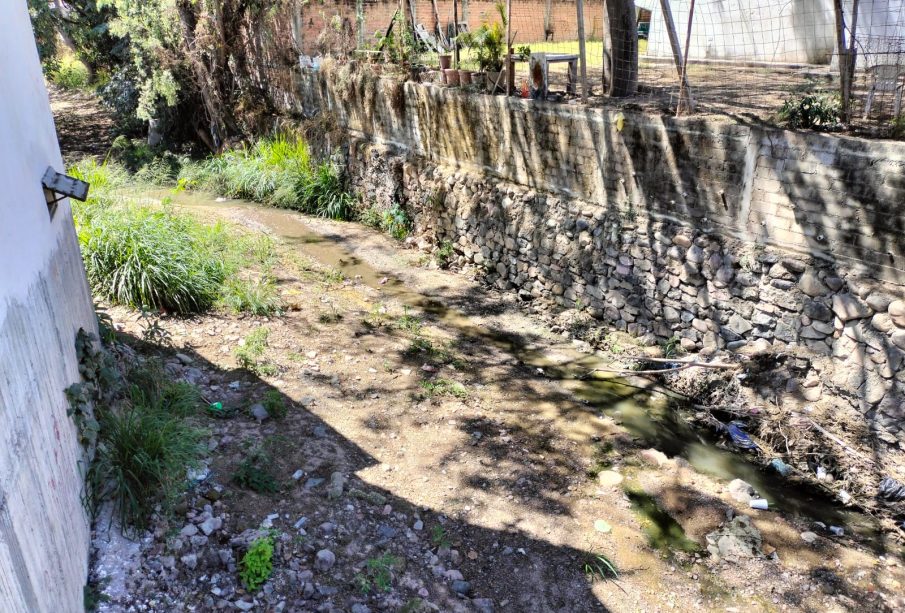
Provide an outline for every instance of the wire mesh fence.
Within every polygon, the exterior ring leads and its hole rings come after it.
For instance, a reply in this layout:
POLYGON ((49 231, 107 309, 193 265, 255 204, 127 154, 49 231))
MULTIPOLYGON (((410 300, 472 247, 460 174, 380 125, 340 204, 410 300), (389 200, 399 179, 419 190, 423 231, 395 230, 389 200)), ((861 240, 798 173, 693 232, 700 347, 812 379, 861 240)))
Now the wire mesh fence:
POLYGON ((901 119, 905 71, 905 0, 864 1, 848 0, 512 0, 324 0, 320 3, 288 0, 270 17, 274 29, 291 33, 293 51, 308 58, 328 56, 369 62, 386 70, 396 67, 413 78, 445 86, 464 86, 476 91, 567 101, 583 99, 590 105, 634 105, 660 113, 722 113, 798 127, 836 128, 880 136, 905 136, 905 120, 901 119))

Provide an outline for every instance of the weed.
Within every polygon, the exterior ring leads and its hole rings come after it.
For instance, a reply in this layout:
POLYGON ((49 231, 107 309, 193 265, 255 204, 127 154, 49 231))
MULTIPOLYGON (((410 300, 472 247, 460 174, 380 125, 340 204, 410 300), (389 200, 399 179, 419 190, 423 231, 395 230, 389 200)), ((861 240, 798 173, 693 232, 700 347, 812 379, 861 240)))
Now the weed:
POLYGON ((792 96, 784 102, 778 113, 779 120, 788 127, 794 129, 831 129, 839 126, 842 118, 841 111, 841 104, 838 96, 827 94, 812 93, 801 96, 792 96))
POLYGON ((398 203, 394 203, 392 207, 383 213, 381 221, 381 228, 397 240, 403 240, 409 235, 412 230, 412 223, 405 211, 398 203))
POLYGON ((240 579, 247 590, 251 593, 257 592, 270 576, 273 569, 272 561, 274 545, 272 537, 263 537, 255 540, 243 557, 241 561, 240 579))
POLYGON ((247 313, 258 316, 268 316, 282 313, 282 303, 274 281, 269 277, 265 276, 260 278, 252 279, 233 277, 226 281, 221 292, 219 303, 236 313, 247 313))
POLYGON ((169 346, 171 342, 171 336, 168 330, 161 326, 159 317, 143 308, 140 311, 142 340, 148 343, 161 346, 169 346))
POLYGON ((379 328, 385 326, 388 321, 387 309, 384 304, 378 303, 372 307, 369 313, 362 321, 364 325, 370 328, 379 328))
POLYGON ((448 240, 444 240, 436 251, 435 254, 435 258, 439 267, 444 269, 448 267, 454 254, 454 247, 452 242, 448 240))
POLYGON ((83 605, 86 613, 92 613, 96 611, 102 603, 106 603, 110 601, 110 597, 103 592, 109 582, 109 577, 95 581, 90 581, 83 586, 83 605))
POLYGON ((268 345, 269 330, 265 327, 259 327, 248 334, 243 340, 234 350, 234 354, 240 367, 259 375, 274 375, 277 371, 277 367, 262 358, 268 345))
POLYGON ((424 380, 420 382, 420 386, 424 391, 427 397, 450 396, 458 398, 466 398, 468 395, 467 389, 460 383, 440 378, 442 379, 424 380))
POLYGON ((265 394, 262 403, 268 414, 277 419, 282 419, 287 415, 288 411, 285 401, 281 393, 274 389, 270 389, 265 394))
POLYGON ((404 306, 404 313, 397 321, 397 327, 402 330, 410 332, 417 335, 419 334, 422 326, 422 323, 420 319, 409 314, 409 310, 407 306, 404 306))
POLYGON ((367 571, 377 589, 381 591, 388 592, 392 589, 393 570, 402 564, 402 559, 387 553, 379 557, 367 560, 367 571))
POLYGON ((197 465, 201 452, 200 440, 203 433, 167 411, 164 404, 153 402, 133 388, 131 405, 120 411, 115 410, 103 411, 99 419, 100 427, 96 455, 88 474, 90 502, 97 503, 103 500, 112 500, 124 525, 143 526, 158 502, 170 508, 185 481, 186 469, 197 465))
POLYGON ((441 524, 435 524, 431 530, 431 541, 434 546, 438 548, 447 548, 452 544, 445 529, 441 524))
POLYGON ((342 320, 342 314, 337 311, 335 305, 331 302, 329 304, 330 308, 330 312, 321 312, 319 316, 319 322, 324 324, 328 324, 337 323, 342 320))
POLYGON ((278 483, 271 471, 272 459, 262 448, 252 448, 232 476, 232 481, 239 486, 263 494, 276 493, 280 488, 278 483))
POLYGON ((662 354, 664 358, 670 359, 676 357, 681 351, 680 342, 680 338, 674 335, 662 344, 662 354))
POLYGON ((367 560, 365 566, 365 573, 358 573, 353 578, 353 583, 362 594, 368 594, 375 588, 379 591, 388 592, 392 590, 393 571, 398 569, 402 564, 402 559, 388 553, 381 556, 367 560))
POLYGON ((583 571, 590 581, 603 580, 618 579, 619 575, 617 567, 608 557, 601 553, 589 553, 583 563, 583 571))
POLYGON ((307 143, 301 139, 279 135, 260 140, 252 146, 225 152, 202 163, 200 168, 191 166, 181 177, 185 183, 209 188, 232 197, 245 198, 275 206, 336 219, 346 219, 350 216, 353 199, 345 190, 339 170, 332 162, 313 163, 307 143))
POLYGON ((464 368, 467 364, 453 353, 451 343, 447 343, 441 346, 436 344, 432 341, 417 334, 411 341, 409 346, 406 351, 407 355, 411 356, 423 353, 427 353, 430 360, 437 363, 450 365, 458 369, 464 368))
POLYGON ((412 223, 405 211, 398 203, 394 203, 391 208, 383 210, 376 206, 370 206, 359 213, 358 217, 358 221, 364 225, 378 229, 390 235, 398 240, 403 240, 410 234, 412 227, 412 223))
POLYGON ((75 208, 74 214, 87 275, 95 294, 113 302, 139 308, 162 309, 177 313, 204 311, 214 303, 226 274, 220 255, 212 245, 228 241, 221 226, 206 226, 187 216, 168 209, 157 209, 135 205, 97 206, 97 200, 75 208))

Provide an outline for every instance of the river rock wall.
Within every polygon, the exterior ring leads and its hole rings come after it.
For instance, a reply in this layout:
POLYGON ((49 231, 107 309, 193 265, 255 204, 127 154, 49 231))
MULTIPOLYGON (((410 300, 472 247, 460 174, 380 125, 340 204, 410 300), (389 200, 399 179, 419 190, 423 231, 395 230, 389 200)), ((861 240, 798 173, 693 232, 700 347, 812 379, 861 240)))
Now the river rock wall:
POLYGON ((905 440, 905 311, 901 229, 905 220, 899 188, 905 188, 905 146, 748 126, 713 118, 675 119, 535 103, 454 92, 428 86, 367 80, 329 72, 309 75, 301 97, 307 114, 331 109, 351 135, 347 153, 349 176, 364 201, 378 206, 403 205, 413 218, 422 247, 436 249, 449 242, 459 265, 481 268, 489 284, 556 308, 578 308, 608 324, 656 343, 676 338, 686 352, 779 351, 801 357, 805 366, 776 393, 807 404, 834 397, 848 400, 891 445, 905 440))

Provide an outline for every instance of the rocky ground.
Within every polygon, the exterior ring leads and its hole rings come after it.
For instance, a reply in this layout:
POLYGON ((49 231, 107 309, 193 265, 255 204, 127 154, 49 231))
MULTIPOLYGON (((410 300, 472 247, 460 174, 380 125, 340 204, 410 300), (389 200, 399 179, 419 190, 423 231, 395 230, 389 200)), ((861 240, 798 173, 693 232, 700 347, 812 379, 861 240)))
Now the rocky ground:
MULTIPOLYGON (((692 438, 675 447, 643 428, 658 422, 685 424, 653 383, 642 378, 590 385, 579 376, 596 365, 613 363, 613 355, 598 354, 522 310, 516 298, 493 292, 465 276, 441 270, 422 255, 359 226, 300 218, 294 214, 228 203, 191 209, 281 236, 281 262, 275 270, 287 312, 274 319, 216 314, 187 319, 160 318, 169 346, 150 346, 140 341, 147 321, 127 309, 110 309, 126 347, 122 356, 162 354, 168 373, 199 385, 208 401, 223 403, 231 416, 201 418, 210 432, 206 465, 172 520, 158 519, 151 530, 130 543, 98 523, 93 573, 111 599, 102 610, 426 611, 665 611, 673 609, 795 611, 896 610, 905 578, 899 557, 845 528, 838 537, 807 512, 808 497, 787 506, 763 476, 692 438), (275 536, 274 573, 259 592, 247 593, 237 579, 237 565, 252 540, 267 533, 275 536), (241 463, 259 456, 278 481, 278 492, 257 493, 235 482, 241 463), (262 327, 269 332, 257 375, 237 365, 235 350, 262 327), (697 455, 737 468, 747 481, 735 481, 692 466, 697 455), (584 573, 600 554, 617 566, 619 578, 584 573), (266 415, 262 405, 273 390, 286 402, 287 416, 266 415), (749 507, 755 486, 778 510, 759 511, 749 507)), ((643 352, 627 338, 613 336, 622 353, 643 352)))

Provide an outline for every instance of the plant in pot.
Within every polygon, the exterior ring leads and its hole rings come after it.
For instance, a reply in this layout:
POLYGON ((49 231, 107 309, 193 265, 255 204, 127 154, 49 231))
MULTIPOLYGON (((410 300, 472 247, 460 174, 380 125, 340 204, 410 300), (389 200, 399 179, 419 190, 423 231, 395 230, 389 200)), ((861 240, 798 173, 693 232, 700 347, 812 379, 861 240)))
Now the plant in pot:
MULTIPOLYGON (((460 50, 460 58, 463 55, 468 55, 467 51, 475 47, 474 36, 471 32, 462 32, 457 36, 455 40, 460 50)), ((459 79, 460 84, 464 86, 473 84, 472 76, 473 72, 470 68, 464 68, 464 65, 471 63, 468 60, 460 59, 458 71, 459 79)))
POLYGON ((485 72, 488 91, 493 94, 499 85, 505 83, 504 56, 506 49, 506 38, 505 29, 507 22, 505 5, 501 2, 496 2, 496 8, 501 20, 490 24, 484 23, 473 35, 473 44, 480 72, 485 72))

